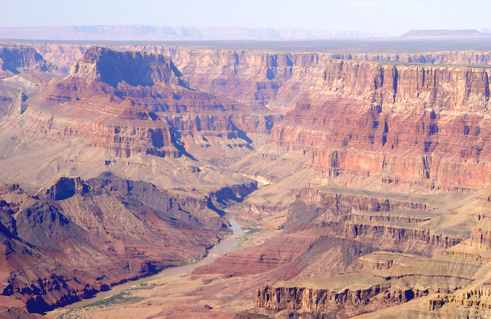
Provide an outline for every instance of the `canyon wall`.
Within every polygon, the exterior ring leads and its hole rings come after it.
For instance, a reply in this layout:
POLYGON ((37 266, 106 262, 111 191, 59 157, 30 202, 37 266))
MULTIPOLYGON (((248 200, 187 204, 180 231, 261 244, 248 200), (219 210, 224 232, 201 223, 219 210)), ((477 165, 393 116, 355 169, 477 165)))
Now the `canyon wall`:
POLYGON ((470 289, 460 292, 452 294, 439 294, 430 299, 428 303, 428 309, 433 312, 439 311, 447 307, 453 307, 450 311, 455 311, 455 306, 463 316, 464 314, 470 317, 488 316, 491 315, 491 290, 486 287, 477 287, 479 288, 470 289))
POLYGON ((262 110, 251 114, 245 106, 231 99, 213 96, 206 92, 190 88, 179 69, 168 59, 162 55, 129 51, 117 51, 101 48, 92 48, 85 51, 83 56, 73 67, 70 74, 61 80, 54 81, 42 92, 30 101, 28 111, 23 116, 28 124, 24 129, 25 134, 30 134, 34 138, 40 132, 47 137, 54 140, 82 137, 91 145, 104 148, 117 157, 130 157, 135 154, 143 154, 162 157, 183 157, 196 158, 186 147, 190 144, 203 153, 213 147, 251 148, 252 140, 247 134, 269 134, 273 125, 273 117, 262 110))
POLYGON ((295 97, 335 95, 360 98, 368 107, 372 104, 404 104, 410 109, 416 106, 420 108, 433 107, 444 110, 483 111, 489 98, 489 86, 487 69, 469 68, 458 66, 418 65, 395 65, 364 61, 339 60, 326 53, 272 53, 256 51, 241 51, 179 48, 168 52, 175 64, 181 69, 192 85, 218 95, 226 94, 239 100, 272 106, 277 105, 285 107, 295 101, 295 97))
MULTIPOLYGON (((299 253, 303 247, 291 245, 286 238, 296 238, 296 244, 310 236, 324 236, 331 245, 339 241, 349 243, 350 250, 336 256, 336 250, 328 250, 326 245, 322 245, 322 254, 315 257, 316 252, 315 245, 311 244, 294 261, 274 259, 277 248, 273 239, 251 250, 260 255, 255 263, 263 262, 271 267, 290 267, 289 277, 282 277, 277 281, 268 278, 268 284, 257 289, 256 306, 262 311, 282 317, 307 318, 348 318, 364 313, 376 312, 382 309, 404 304, 415 299, 423 298, 413 303, 417 305, 421 303, 429 318, 448 305, 461 306, 459 296, 469 296, 467 301, 462 301, 463 308, 487 310, 487 299, 478 293, 461 294, 459 290, 473 282, 475 273, 483 264, 479 255, 452 254, 453 249, 457 251, 472 241, 471 245, 488 251, 489 233, 486 217, 479 215, 475 230, 461 226, 452 228, 450 232, 443 231, 432 221, 445 220, 448 211, 439 209, 440 203, 430 196, 415 197, 389 193, 309 187, 299 191, 295 202, 290 207, 282 230, 290 237, 282 237, 282 241, 299 253), (304 265, 299 270, 291 264, 304 265), (368 249, 360 249, 363 245, 369 245, 368 249)), ((248 269, 255 269, 253 254, 249 252, 248 269)), ((404 314, 411 318, 408 308, 404 307, 404 314)), ((222 258, 221 263, 232 264, 226 258, 222 258)))
POLYGON ((288 216, 284 226, 287 232, 292 233, 304 230, 314 230, 328 236, 363 242, 369 241, 380 248, 424 254, 435 249, 445 249, 457 245, 469 234, 451 235, 433 231, 427 222, 433 218, 434 209, 427 202, 384 197, 377 195, 344 194, 307 188, 299 192, 295 203, 290 206, 288 216))
MULTIPOLYGON (((488 67, 466 67, 459 63, 486 62, 486 54, 429 53, 423 58, 372 57, 334 56, 327 53, 276 53, 251 50, 243 51, 212 49, 168 48, 153 46, 140 46, 123 53, 106 49, 89 49, 73 69, 71 77, 58 85, 58 91, 50 97, 60 103, 88 103, 81 93, 74 93, 80 85, 76 78, 99 84, 82 90, 112 95, 108 104, 118 101, 129 102, 128 106, 117 105, 113 112, 124 109, 129 118, 152 119, 138 128, 123 126, 118 134, 100 134, 116 142, 112 147, 117 155, 146 152, 175 156, 183 153, 173 142, 177 136, 206 148, 206 142, 198 142, 199 130, 217 133, 213 136, 243 136, 258 133, 271 135, 271 141, 289 151, 302 151, 306 161, 338 184, 352 186, 374 185, 381 188, 431 190, 456 190, 475 189, 489 183, 491 153, 487 144, 490 126, 488 112, 490 92, 488 67), (156 130, 163 147, 152 146, 151 138, 156 130), (131 65, 145 65, 133 70, 131 65), (103 78, 110 73, 116 78, 103 78), (400 64, 406 60, 414 64, 400 64), (113 87, 102 87, 101 82, 113 87), (153 121, 157 116, 163 120, 153 121)), ((243 146, 254 140, 238 138, 237 142, 243 146)), ((107 127, 108 131, 117 130, 118 125, 107 127)))
MULTIPOLYGON (((0 188, 0 226, 2 274, 2 295, 25 301, 29 312, 40 313, 93 296, 98 292, 108 290, 115 284, 151 274, 168 267, 181 265, 203 257, 209 248, 218 242, 227 232, 227 222, 210 206, 208 198, 174 195, 151 184, 122 179, 108 172, 96 178, 85 181, 79 178, 63 178, 43 193, 33 196, 14 185, 0 188)), ((233 200, 243 195, 242 186, 238 185, 227 194, 237 196, 232 198, 225 196, 223 200, 233 200)), ((244 186, 248 191, 250 186, 244 186)))
POLYGON ((264 106, 276 112, 284 113, 291 110, 272 130, 272 141, 290 150, 302 150, 307 161, 341 184, 350 185, 367 180, 384 187, 447 190, 475 189, 489 183, 490 153, 487 143, 489 122, 488 110, 490 97, 489 70, 485 67, 480 68, 457 65, 402 65, 369 61, 343 60, 332 58, 329 54, 311 53, 292 54, 202 49, 179 49, 168 51, 173 61, 182 71, 189 84, 219 96, 226 96, 253 106, 264 106))
POLYGON ((375 286, 354 290, 346 289, 342 291, 331 291, 328 289, 323 289, 292 287, 268 287, 258 290, 256 302, 257 307, 276 312, 281 311, 291 311, 292 313, 305 314, 332 316, 334 318, 348 318, 371 310, 384 308, 407 302, 413 299, 422 297, 432 293, 427 290, 409 289, 399 288, 388 285, 373 285, 375 286))
MULTIPOLYGON (((430 257, 467 245, 486 251, 491 247, 491 232, 487 215, 479 214, 473 231, 469 216, 463 216, 460 224, 445 223, 446 217, 434 205, 449 209, 442 202, 377 191, 460 191, 485 188, 489 183, 491 159, 488 142, 491 133, 489 72, 485 54, 480 55, 366 56, 336 56, 326 53, 285 53, 204 49, 121 46, 117 48, 75 48, 57 66, 59 72, 72 67, 67 75, 44 74, 51 77, 37 94, 22 97, 20 111, 10 117, 2 128, 15 127, 25 141, 39 140, 54 144, 68 139, 104 149, 109 154, 104 164, 110 167, 113 159, 141 156, 187 158, 199 164, 191 168, 194 175, 204 168, 229 172, 220 160, 227 158, 241 159, 259 147, 271 147, 278 158, 291 153, 306 169, 315 168, 329 183, 311 188, 292 187, 288 196, 297 193, 297 200, 285 210, 287 222, 275 225, 278 236, 261 238, 261 243, 218 258, 217 262, 197 268, 193 275, 252 276, 263 286, 257 296, 257 305, 266 310, 351 315, 400 304, 437 292, 445 297, 432 299, 431 310, 453 303, 476 302, 474 296, 458 298, 451 294, 471 277, 420 273, 419 269, 431 264, 430 257), (388 272, 368 279, 383 277, 384 284, 371 283, 363 288, 329 289, 329 284, 317 289, 300 280, 297 285, 264 286, 265 279, 274 281, 313 278, 333 279, 325 275, 367 271, 359 260, 377 250, 428 258, 416 268, 392 273, 392 267, 408 267, 405 260, 397 265, 396 256, 374 259, 377 267, 388 272)), ((254 182, 222 188, 203 198, 175 196, 152 185, 105 175, 91 180, 65 178, 42 194, 29 195, 13 185, 0 195, 0 234, 6 267, 3 294, 20 298, 36 313, 92 296, 114 284, 199 258, 226 233, 224 209, 230 202, 240 202, 259 186, 254 182)), ((44 64, 35 51, 9 60, 8 77, 24 69, 39 72, 44 64)), ((44 48, 42 52, 52 61, 69 48, 44 48)), ((438 267, 476 267, 450 264, 449 260, 438 260, 438 267)), ((178 168, 171 172, 182 178, 178 168)))

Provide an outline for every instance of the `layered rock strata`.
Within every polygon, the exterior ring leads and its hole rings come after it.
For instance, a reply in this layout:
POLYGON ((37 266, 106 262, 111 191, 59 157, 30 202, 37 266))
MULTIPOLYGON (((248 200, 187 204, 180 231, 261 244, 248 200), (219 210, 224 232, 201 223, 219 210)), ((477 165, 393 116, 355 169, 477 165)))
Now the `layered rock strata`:
MULTIPOLYGON (((83 91, 105 92, 112 96, 105 104, 124 101, 132 104, 132 119, 161 117, 178 128, 161 128, 165 147, 139 146, 136 140, 148 145, 151 134, 144 126, 135 128, 135 134, 121 133, 122 145, 110 145, 120 154, 147 151, 174 156, 179 153, 170 141, 177 135, 190 137, 190 142, 206 147, 207 143, 196 137, 200 130, 213 131, 222 136, 272 132, 272 141, 288 150, 303 150, 306 161, 329 177, 344 185, 364 185, 368 181, 384 188, 448 190, 474 189, 489 182, 489 154, 487 145, 488 109, 490 92, 488 67, 468 67, 464 65, 487 64, 486 55, 474 53, 435 53, 403 57, 372 57, 334 56, 327 53, 277 53, 248 50, 241 51, 214 49, 167 48, 152 46, 142 46, 126 52, 97 48, 79 50, 85 52, 74 68, 70 80, 63 81, 51 96, 51 102, 71 104, 96 104, 83 98, 83 91), (283 113, 292 110, 280 124, 273 126, 281 118, 264 114, 264 107, 283 113), (82 88, 86 82, 105 83, 106 87, 99 85, 82 88), (161 115, 162 107, 181 114, 161 115), (207 111, 196 105, 197 101, 207 105, 207 111), (186 90, 186 85, 202 92, 186 90)), ((116 110, 131 108, 118 104, 116 110)), ((235 145, 249 144, 239 139, 235 145)), ((117 124, 106 129, 117 129, 117 124)), ((113 133, 112 139, 119 140, 113 133)))
POLYGON ((33 109, 25 115, 32 129, 42 132, 49 138, 57 139, 83 137, 92 145, 105 148, 116 157, 130 157, 134 154, 143 154, 164 157, 194 157, 186 148, 186 144, 192 144, 204 149, 214 145, 227 145, 231 147, 250 148, 253 142, 248 133, 269 133, 274 122, 272 117, 265 113, 251 114, 241 105, 226 99, 219 99, 209 94, 189 88, 181 73, 173 63, 161 55, 133 52, 122 52, 101 48, 91 48, 85 52, 84 57, 74 66, 70 76, 52 85, 49 90, 32 101, 33 109))
POLYGON ((297 200, 289 209, 290 213, 285 224, 285 229, 289 232, 295 232, 300 230, 315 229, 326 235, 364 241, 368 239, 382 247, 391 249, 395 248, 410 251, 423 253, 429 250, 441 248, 445 249, 457 245, 465 238, 465 234, 459 236, 440 233, 432 231, 431 227, 425 226, 433 217, 433 208, 424 201, 415 201, 386 197, 375 194, 371 196, 366 195, 344 194, 322 191, 308 188, 301 191, 297 196, 297 200))
POLYGON ((258 290, 256 303, 257 307, 276 312, 283 311, 291 311, 295 313, 318 314, 331 315, 335 317, 350 317, 365 312, 371 308, 376 308, 387 307, 407 302, 413 299, 425 296, 431 293, 427 290, 397 288, 387 285, 374 285, 376 286, 355 290, 346 289, 342 291, 331 291, 328 289, 322 289, 291 287, 268 287, 258 290))
POLYGON ((217 212, 209 208, 207 199, 173 195, 148 183, 125 180, 107 173, 97 178, 87 180, 68 178, 62 178, 44 194, 33 196, 27 194, 17 186, 5 187, 0 196, 0 234, 3 243, 1 251, 3 282, 2 295, 23 300, 30 312, 42 312, 94 296, 97 292, 111 289, 112 285, 154 273, 162 269, 190 262, 205 255, 207 250, 227 233, 227 223, 217 212))
POLYGON ((438 312, 449 308, 451 313, 458 313, 462 316, 466 316, 472 318, 486 317, 491 315, 491 290, 486 287, 477 287, 477 288, 465 290, 462 292, 451 294, 437 294, 428 301, 428 309, 430 313, 437 314, 438 312))
MULTIPOLYGON (((278 110, 294 110, 273 131, 272 140, 290 150, 304 150, 306 160, 340 182, 349 183, 356 179, 369 180, 391 187, 416 187, 447 190, 474 189, 489 182, 489 153, 487 145, 488 107, 490 94, 488 69, 455 65, 411 65, 335 59, 328 54, 312 53, 294 54, 268 53, 249 51, 205 50, 178 49, 169 53, 174 61, 184 72, 184 76, 191 85, 220 96, 227 96, 250 105, 265 106, 278 110)), ((441 60, 436 57, 435 63, 441 60)))

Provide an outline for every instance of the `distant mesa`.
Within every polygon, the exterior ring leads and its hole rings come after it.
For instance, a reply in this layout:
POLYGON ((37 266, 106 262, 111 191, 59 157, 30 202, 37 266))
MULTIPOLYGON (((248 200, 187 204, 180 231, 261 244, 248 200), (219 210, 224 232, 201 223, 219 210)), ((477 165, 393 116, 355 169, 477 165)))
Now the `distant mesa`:
POLYGON ((280 41, 303 40, 336 39, 357 39, 370 37, 374 35, 355 31, 342 31, 316 30, 292 28, 285 29, 269 28, 233 27, 192 27, 137 25, 89 25, 87 26, 60 26, 50 27, 46 26, 24 27, 0 27, 0 39, 35 40, 80 41, 220 41, 224 40, 259 41, 280 41))
POLYGON ((402 35, 402 38, 407 39, 433 39, 437 38, 448 39, 460 39, 471 38, 490 37, 491 34, 486 32, 482 32, 476 29, 464 29, 460 30, 442 29, 426 29, 428 30, 421 29, 423 30, 412 30, 402 35))

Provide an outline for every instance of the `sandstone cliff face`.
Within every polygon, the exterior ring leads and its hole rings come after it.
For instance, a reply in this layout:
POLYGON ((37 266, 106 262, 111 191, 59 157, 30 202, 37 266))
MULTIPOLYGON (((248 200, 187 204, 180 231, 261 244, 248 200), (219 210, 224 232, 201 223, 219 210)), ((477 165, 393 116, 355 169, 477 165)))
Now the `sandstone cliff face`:
POLYGON ((486 141, 487 117, 483 114, 453 111, 438 113, 434 110, 398 112, 393 110, 384 111, 380 106, 365 107, 357 101, 338 98, 326 101, 321 107, 310 104, 299 105, 296 110, 288 115, 286 121, 276 127, 273 131, 273 139, 288 149, 302 149, 306 151, 306 159, 311 161, 312 165, 323 171, 326 176, 336 179, 341 183, 347 183, 352 179, 372 180, 377 183, 397 188, 405 186, 447 190, 474 189, 488 183, 489 157, 486 141))
MULTIPOLYGON (((487 116, 490 93, 488 69, 467 67, 459 65, 403 65, 354 60, 341 60, 321 53, 289 54, 278 54, 250 51, 178 49, 168 51, 173 61, 184 72, 184 77, 191 85, 220 96, 227 96, 252 106, 265 106, 282 111, 294 109, 273 131, 272 140, 290 150, 305 150, 305 159, 340 183, 352 184, 354 180, 371 180, 386 187, 452 190, 476 188, 489 182, 489 154, 486 143, 488 120, 487 116)), ((451 60, 472 62, 474 57, 451 58, 451 60)), ((434 57, 434 63, 444 60, 434 57)))
POLYGON ((461 292, 453 294, 439 294, 430 299, 428 303, 428 308, 431 312, 436 313, 447 307, 452 306, 457 307, 458 311, 464 316, 471 318, 486 317, 491 315, 491 290, 486 287, 477 287, 477 288, 465 290, 461 292))
POLYGON ((380 248, 391 249, 422 253, 426 253, 434 249, 448 248, 456 245, 462 241, 464 237, 433 232, 425 223, 431 220, 433 208, 427 203, 375 196, 330 193, 308 188, 301 191, 297 197, 297 201, 291 205, 285 226, 285 230, 289 232, 295 232, 308 229, 316 229, 325 235, 364 242, 369 241, 380 248))
POLYGON ((208 206, 207 199, 179 196, 174 196, 147 183, 124 180, 108 173, 94 179, 87 180, 63 178, 43 195, 31 197, 18 188, 9 187, 0 196, 1 223, 0 234, 2 240, 1 255, 4 278, 3 295, 18 298, 26 302, 29 312, 42 312, 92 296, 100 291, 108 290, 111 286, 120 282, 151 274, 164 268, 183 264, 199 258, 227 232, 226 221, 208 206))
POLYGON ((287 107, 297 97, 319 96, 330 94, 363 98, 367 107, 373 103, 390 104, 404 103, 411 107, 438 107, 444 109, 459 109, 467 111, 484 109, 489 98, 488 74, 486 69, 468 68, 459 66, 401 65, 382 64, 369 61, 355 61, 332 58, 329 54, 315 53, 268 53, 256 51, 243 51, 199 49, 178 49, 168 51, 174 63, 181 69, 191 84, 206 91, 221 95, 233 96, 242 101, 254 102, 257 104, 287 107))
POLYGON ((389 285, 375 285, 375 286, 353 291, 348 289, 341 291, 331 291, 327 289, 304 288, 290 287, 268 287, 258 290, 256 302, 257 307, 262 308, 276 312, 285 310, 297 313, 315 314, 319 316, 323 314, 335 317, 350 317, 365 312, 371 308, 378 308, 387 307, 407 302, 413 299, 428 295, 430 292, 426 290, 396 288, 389 285))
POLYGON ((168 50, 173 61, 183 72, 184 76, 189 82, 193 86, 219 96, 227 96, 235 99, 240 102, 253 106, 276 106, 285 107, 305 92, 301 89, 302 83, 311 88, 315 83, 307 83, 316 77, 322 77, 322 71, 319 65, 328 57, 317 54, 280 54, 250 51, 214 50, 209 49, 197 50, 180 48, 175 50, 168 50))
POLYGON ((487 121, 486 113, 489 96, 489 83, 486 71, 471 70, 427 69, 422 67, 377 66, 369 64, 356 64, 341 62, 327 70, 326 79, 329 88, 335 87, 334 93, 345 97, 329 98, 319 105, 319 100, 311 99, 297 105, 295 111, 289 114, 285 122, 277 126, 273 133, 273 139, 290 149, 305 149, 313 165, 324 171, 326 175, 344 182, 354 178, 371 179, 379 183, 397 187, 401 185, 437 189, 475 188, 488 183, 489 158, 485 141, 487 121), (356 97, 364 97, 362 102, 356 97))
MULTIPOLYGON (((468 67, 464 65, 483 65, 487 63, 486 54, 469 52, 394 55, 338 56, 325 53, 274 53, 250 50, 241 51, 214 49, 167 48, 155 46, 143 46, 123 52, 100 48, 88 49, 73 69, 72 80, 59 83, 59 90, 50 97, 60 103, 84 101, 82 91, 101 92, 112 96, 110 104, 120 99, 133 104, 125 114, 149 118, 168 107, 176 113, 162 116, 168 123, 156 125, 155 129, 162 130, 163 149, 153 147, 148 137, 153 135, 145 126, 155 126, 148 122, 140 127, 122 127, 120 135, 100 133, 117 143, 98 141, 119 155, 146 152, 176 156, 184 154, 171 142, 177 135, 203 148, 210 144, 200 140, 199 126, 206 125, 202 130, 215 136, 244 136, 240 131, 250 134, 272 132, 272 141, 289 150, 302 150, 305 155, 305 160, 341 185, 363 185, 367 180, 381 188, 439 190, 475 189, 489 182, 489 153, 487 145, 488 109, 490 95, 489 72, 486 67, 468 67), (282 113, 292 110, 285 119, 265 113, 263 106, 282 113), (215 105, 214 114, 206 114, 198 104, 215 105), (108 84, 106 88, 99 86, 82 89, 84 82, 108 84), (205 93, 184 90, 188 85, 205 93), (134 106, 150 104, 152 108, 134 106)), ((239 138, 233 145, 251 144, 239 138)), ((113 111, 125 108, 119 105, 113 111)), ((116 127, 106 127, 109 132, 116 127)))

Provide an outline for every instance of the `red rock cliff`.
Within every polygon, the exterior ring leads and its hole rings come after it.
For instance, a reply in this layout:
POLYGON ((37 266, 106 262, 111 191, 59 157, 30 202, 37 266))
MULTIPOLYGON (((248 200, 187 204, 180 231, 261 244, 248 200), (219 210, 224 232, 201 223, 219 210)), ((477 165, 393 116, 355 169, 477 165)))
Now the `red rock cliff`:
MULTIPOLYGON (((101 48, 88 50, 74 69, 74 75, 100 83, 94 90, 111 96, 106 108, 115 113, 123 109, 134 118, 157 115, 167 120, 158 123, 144 122, 135 129, 125 123, 108 127, 109 132, 121 127, 119 135, 101 133, 110 143, 95 137, 96 144, 119 150, 117 154, 129 154, 153 149, 149 128, 162 129, 163 145, 156 150, 162 154, 180 154, 172 143, 173 136, 168 123, 174 123, 182 137, 196 136, 199 130, 222 136, 253 132, 269 133, 272 128, 272 141, 289 150, 303 151, 306 161, 341 185, 372 185, 393 189, 458 190, 479 188, 489 183, 491 154, 488 145, 491 124, 488 113, 490 94, 488 67, 466 67, 461 64, 487 64, 487 54, 459 53, 443 53, 393 56, 387 55, 360 57, 333 56, 326 53, 277 53, 249 50, 244 51, 182 48, 176 49, 148 46, 137 49, 147 53, 129 52, 123 53, 101 48), (272 118, 254 112, 265 107, 284 113, 292 109, 283 122, 273 126, 272 118), (164 114, 155 111, 165 104, 172 111, 164 114), (183 83, 201 91, 186 90, 183 83), (122 101, 130 106, 115 105, 114 101, 122 101), (421 64, 398 64, 402 61, 421 64)), ((77 93, 78 82, 69 81, 60 84, 58 93, 52 94, 52 99, 73 103, 79 99, 84 108, 94 104, 77 93)))

